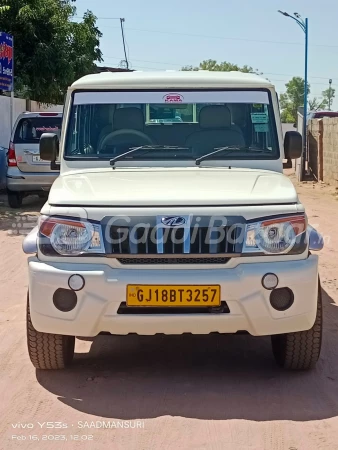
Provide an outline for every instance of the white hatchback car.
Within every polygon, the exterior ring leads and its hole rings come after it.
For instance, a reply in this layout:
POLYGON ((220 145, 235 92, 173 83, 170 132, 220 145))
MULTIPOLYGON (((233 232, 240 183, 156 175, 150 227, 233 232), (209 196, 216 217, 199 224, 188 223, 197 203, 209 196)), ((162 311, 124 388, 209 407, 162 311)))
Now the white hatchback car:
POLYGON ((52 170, 50 161, 45 161, 40 158, 39 144, 40 138, 43 133, 50 132, 55 133, 60 137, 62 118, 62 113, 54 112, 26 112, 20 114, 13 128, 7 158, 8 167, 7 172, 7 192, 9 205, 13 208, 17 208, 21 206, 23 197, 30 194, 38 194, 42 195, 49 190, 54 181, 59 174, 58 168, 52 170))

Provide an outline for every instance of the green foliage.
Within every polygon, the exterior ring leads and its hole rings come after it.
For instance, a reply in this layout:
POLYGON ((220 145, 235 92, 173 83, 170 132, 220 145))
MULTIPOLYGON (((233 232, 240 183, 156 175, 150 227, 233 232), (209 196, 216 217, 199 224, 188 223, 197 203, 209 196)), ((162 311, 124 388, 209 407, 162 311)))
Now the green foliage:
POLYGON ((96 18, 89 10, 85 13, 82 21, 78 23, 71 21, 76 12, 71 0, 0 0, 0 30, 10 34, 14 36, 15 74, 15 89, 25 97, 46 103, 59 103, 63 101, 67 87, 80 77, 95 71, 95 61, 102 62, 102 54, 99 48, 100 31, 96 26, 96 18))
POLYGON ((282 110, 281 115, 281 119, 282 123, 297 123, 297 120, 294 120, 294 118, 292 114, 287 110, 282 110))
POLYGON ((205 60, 200 63, 198 67, 188 66, 184 66, 181 71, 196 71, 200 70, 217 71, 223 71, 227 72, 232 71, 238 71, 248 73, 259 73, 257 68, 256 70, 249 66, 245 65, 241 67, 236 64, 233 64, 225 61, 223 62, 217 63, 217 61, 209 59, 210 60, 205 60))
MULTIPOLYGON (((300 77, 293 77, 286 85, 286 92, 280 95, 280 105, 282 110, 281 117, 283 123, 297 123, 297 114, 298 108, 304 105, 304 80, 300 77)), ((307 93, 310 94, 310 86, 308 83, 307 89, 307 93)))
POLYGON ((309 100, 308 103, 309 107, 309 111, 316 111, 320 109, 324 109, 326 107, 326 103, 324 100, 320 101, 315 96, 314 98, 309 100))
POLYGON ((323 97, 323 101, 322 104, 325 105, 320 108, 327 108, 331 109, 332 104, 335 97, 335 89, 330 86, 330 87, 322 92, 323 97))

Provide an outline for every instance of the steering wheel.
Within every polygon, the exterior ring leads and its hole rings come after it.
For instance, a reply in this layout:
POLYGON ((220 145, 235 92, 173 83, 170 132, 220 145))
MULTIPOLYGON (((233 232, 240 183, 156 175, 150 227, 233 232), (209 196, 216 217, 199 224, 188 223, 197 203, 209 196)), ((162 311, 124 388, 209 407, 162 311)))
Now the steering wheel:
POLYGON ((149 136, 142 132, 137 130, 127 129, 120 129, 122 130, 117 130, 110 133, 104 137, 100 144, 98 149, 98 153, 101 153, 107 145, 114 146, 122 145, 124 144, 129 147, 147 145, 154 145, 154 143, 149 136))

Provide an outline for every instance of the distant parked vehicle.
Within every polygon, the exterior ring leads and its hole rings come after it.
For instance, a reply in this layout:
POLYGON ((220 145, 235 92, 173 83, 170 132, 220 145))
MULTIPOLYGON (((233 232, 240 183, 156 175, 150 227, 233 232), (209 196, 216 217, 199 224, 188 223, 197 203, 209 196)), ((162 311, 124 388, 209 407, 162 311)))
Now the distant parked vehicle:
POLYGON ((5 189, 6 185, 6 167, 7 169, 6 159, 7 149, 3 147, 0 146, 0 190, 1 190, 5 189))
POLYGON ((307 122, 312 119, 318 119, 326 117, 338 117, 338 112, 333 111, 322 110, 318 111, 310 111, 307 117, 307 122))
POLYGON ((44 112, 38 113, 31 112, 27 113, 22 113, 18 118, 13 128, 7 156, 8 163, 7 174, 7 192, 9 205, 13 208, 17 208, 21 206, 24 197, 31 194, 38 194, 43 196, 44 192, 48 192, 52 184, 59 174, 57 170, 51 170, 51 165, 49 161, 45 161, 40 158, 39 147, 39 143, 41 134, 50 132, 60 134, 62 119, 62 113, 52 112, 44 112))

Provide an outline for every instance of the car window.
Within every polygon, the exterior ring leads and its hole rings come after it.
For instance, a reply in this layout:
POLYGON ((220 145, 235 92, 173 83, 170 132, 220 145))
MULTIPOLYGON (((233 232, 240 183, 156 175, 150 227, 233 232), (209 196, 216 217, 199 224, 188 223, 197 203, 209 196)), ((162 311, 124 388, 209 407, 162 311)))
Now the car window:
POLYGON ((14 143, 38 143, 42 134, 50 132, 60 134, 62 119, 61 117, 33 117, 29 118, 22 118, 19 122, 16 129, 14 137, 14 143))
MULTIPOLYGON (((195 91, 175 93, 137 91, 133 92, 78 92, 74 96, 67 133, 64 156, 74 158, 113 158, 136 147, 147 145, 156 145, 168 147, 180 147, 176 153, 169 148, 135 153, 131 158, 160 160, 167 159, 192 159, 224 146, 235 145, 241 147, 236 155, 239 159, 262 158, 275 159, 279 157, 279 148, 276 133, 274 114, 268 92, 249 90, 195 91), (246 147, 257 151, 248 152, 246 147)), ((234 153, 217 153, 219 159, 232 158, 234 153)))

